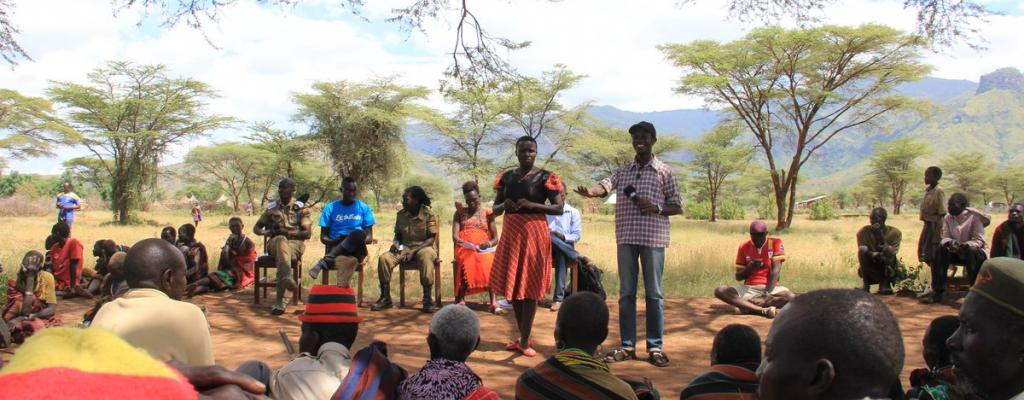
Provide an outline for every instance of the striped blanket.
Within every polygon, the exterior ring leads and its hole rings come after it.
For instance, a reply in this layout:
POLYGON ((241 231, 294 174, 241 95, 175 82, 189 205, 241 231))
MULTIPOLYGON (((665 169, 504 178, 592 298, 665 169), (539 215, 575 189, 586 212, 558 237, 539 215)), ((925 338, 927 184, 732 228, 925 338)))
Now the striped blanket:
POLYGON ((387 345, 382 342, 374 342, 355 354, 352 360, 348 374, 342 382, 340 387, 330 399, 335 400, 390 400, 396 398, 398 385, 407 378, 407 372, 401 367, 389 361, 387 357, 387 345))
POLYGON ((575 399, 598 400, 636 400, 636 396, 629 384, 611 374, 603 362, 588 355, 582 355, 572 349, 559 353, 525 372, 519 378, 515 387, 516 398, 526 400, 559 399, 570 400, 575 399))
POLYGON ((758 379, 756 375, 757 363, 748 363, 739 365, 721 364, 713 365, 710 370, 694 378, 683 390, 680 395, 680 400, 753 400, 757 399, 758 379))

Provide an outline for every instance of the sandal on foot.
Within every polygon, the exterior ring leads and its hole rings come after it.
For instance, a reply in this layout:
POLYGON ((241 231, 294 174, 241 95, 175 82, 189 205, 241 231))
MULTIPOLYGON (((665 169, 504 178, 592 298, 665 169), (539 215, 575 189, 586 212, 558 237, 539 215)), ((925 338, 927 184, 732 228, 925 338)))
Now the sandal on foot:
POLYGON ((766 318, 771 319, 775 318, 776 317, 778 313, 778 309, 775 307, 771 306, 769 307, 763 308, 761 311, 761 315, 766 318))
POLYGON ((648 362, 657 367, 667 367, 670 363, 668 358, 662 350, 649 351, 648 362))
POLYGON ((615 349, 610 352, 605 354, 604 359, 605 362, 610 363, 625 361, 630 360, 637 360, 636 353, 634 349, 629 349, 622 347, 620 347, 615 349))

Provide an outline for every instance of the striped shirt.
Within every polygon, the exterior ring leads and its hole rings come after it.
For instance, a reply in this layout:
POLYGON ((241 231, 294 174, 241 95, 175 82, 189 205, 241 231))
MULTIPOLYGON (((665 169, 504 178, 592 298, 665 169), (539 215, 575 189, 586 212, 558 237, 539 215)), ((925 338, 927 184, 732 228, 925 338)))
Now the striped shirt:
POLYGON ((619 168, 610 176, 599 183, 609 193, 616 193, 617 201, 615 206, 616 236, 617 244, 625 244, 664 248, 669 246, 669 217, 655 214, 642 214, 638 206, 623 193, 625 188, 631 186, 635 188, 637 196, 647 199, 663 208, 669 205, 681 205, 678 184, 671 168, 654 156, 651 161, 642 167, 635 160, 629 164, 619 168))
POLYGON ((694 378, 680 393, 680 400, 752 400, 757 399, 758 381, 755 370, 758 368, 755 362, 741 365, 723 364, 713 365, 710 370, 694 378))

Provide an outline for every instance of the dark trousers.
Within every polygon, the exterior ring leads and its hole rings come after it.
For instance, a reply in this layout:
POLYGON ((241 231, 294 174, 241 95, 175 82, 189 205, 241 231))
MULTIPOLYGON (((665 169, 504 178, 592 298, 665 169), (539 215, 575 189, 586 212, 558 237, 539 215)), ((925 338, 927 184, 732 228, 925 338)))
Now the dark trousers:
POLYGON ((342 235, 337 238, 341 240, 336 245, 325 248, 325 254, 323 261, 327 268, 326 269, 330 270, 334 269, 335 263, 335 259, 339 256, 346 255, 355 257, 362 261, 362 257, 367 253, 364 243, 362 246, 362 251, 357 251, 358 254, 351 254, 340 245, 347 235, 342 235))
POLYGON ((973 285, 983 262, 988 258, 983 250, 971 247, 964 247, 960 252, 951 252, 944 246, 940 246, 936 252, 934 261, 931 265, 932 273, 932 288, 934 293, 941 293, 945 290, 949 265, 963 265, 965 269, 967 278, 970 284, 973 285))
POLYGON ((235 372, 251 377, 264 384, 267 389, 267 396, 271 395, 270 390, 270 383, 273 371, 266 363, 256 360, 248 360, 239 365, 235 372))
POLYGON ((568 263, 577 259, 580 255, 575 251, 574 245, 563 240, 554 235, 551 235, 552 263, 555 270, 555 284, 553 302, 560 302, 564 300, 567 283, 566 278, 567 267, 568 263))

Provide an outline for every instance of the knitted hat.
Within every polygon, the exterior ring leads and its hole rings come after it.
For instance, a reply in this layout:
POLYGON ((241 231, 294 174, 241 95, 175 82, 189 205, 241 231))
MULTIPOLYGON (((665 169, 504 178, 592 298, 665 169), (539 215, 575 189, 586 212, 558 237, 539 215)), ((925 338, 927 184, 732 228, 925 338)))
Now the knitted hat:
POLYGON ((999 257, 985 261, 976 279, 975 283, 970 290, 975 293, 1024 318, 1024 296, 1020 295, 1024 292, 1024 261, 1015 258, 999 257))
POLYGON ((309 323, 359 323, 363 318, 358 315, 354 290, 350 287, 340 287, 332 285, 315 285, 310 289, 304 313, 297 318, 302 322, 309 323))
POLYGON ((112 333, 100 328, 80 329, 76 328, 55 327, 42 330, 31 337, 16 353, 0 372, 0 398, 23 399, 176 399, 196 399, 198 395, 192 385, 176 371, 156 360, 143 351, 130 345, 112 333))

